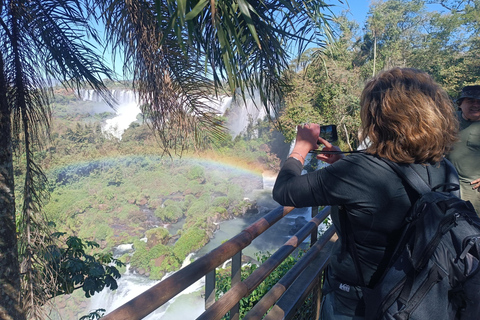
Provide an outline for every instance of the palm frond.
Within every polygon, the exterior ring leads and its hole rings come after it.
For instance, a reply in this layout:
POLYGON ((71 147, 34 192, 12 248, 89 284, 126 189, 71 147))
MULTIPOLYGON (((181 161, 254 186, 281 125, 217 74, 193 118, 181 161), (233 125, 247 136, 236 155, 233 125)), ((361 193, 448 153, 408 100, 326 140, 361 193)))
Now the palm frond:
POLYGON ((194 137, 194 144, 200 144, 199 133, 191 130, 213 128, 215 136, 221 129, 212 115, 213 111, 205 101, 208 96, 226 94, 245 99, 259 93, 261 103, 271 117, 275 117, 287 84, 282 74, 288 67, 292 49, 304 50, 306 44, 314 40, 325 41, 325 34, 314 31, 320 25, 326 25, 330 15, 321 13, 330 6, 321 1, 307 1, 285 0, 281 1, 223 0, 180 0, 138 0, 128 1, 112 0, 101 3, 102 18, 106 25, 107 42, 113 46, 114 50, 124 57, 124 74, 133 75, 134 85, 144 103, 143 110, 149 118, 151 126, 156 129, 166 150, 181 141, 180 150, 187 144, 188 137, 194 137))
MULTIPOLYGON (((221 124, 215 121, 216 110, 211 107, 210 101, 215 93, 213 83, 194 55, 185 54, 183 50, 191 50, 191 46, 179 46, 174 35, 165 38, 162 29, 157 26, 158 17, 155 4, 142 1, 134 1, 127 3, 123 1, 113 1, 103 8, 103 18, 106 24, 107 41, 114 44, 114 50, 120 50, 125 59, 125 73, 133 75, 133 87, 138 92, 142 110, 147 119, 147 124, 154 128, 167 154, 171 150, 180 153, 189 145, 198 146, 215 137, 221 136, 222 129, 221 124)), ((164 22, 169 24, 167 17, 164 22)))
POLYGON ((246 92, 250 94, 255 90, 259 90, 264 107, 275 114, 279 102, 283 94, 285 86, 281 74, 286 69, 294 49, 298 49, 298 54, 305 50, 306 45, 314 41, 324 43, 328 38, 328 34, 325 30, 331 17, 328 4, 322 1, 251 1, 243 0, 210 2, 211 7, 214 2, 215 8, 210 8, 202 1, 203 11, 198 10, 199 1, 187 1, 187 8, 183 10, 176 10, 175 5, 176 1, 165 1, 170 9, 176 16, 169 19, 177 23, 169 25, 160 24, 165 33, 181 34, 185 37, 176 40, 192 45, 199 60, 204 60, 209 67, 216 86, 220 87, 226 79, 231 94, 239 92, 244 99, 246 92), (188 19, 182 19, 181 14, 186 11, 188 19), (319 25, 323 28, 318 31, 319 25))

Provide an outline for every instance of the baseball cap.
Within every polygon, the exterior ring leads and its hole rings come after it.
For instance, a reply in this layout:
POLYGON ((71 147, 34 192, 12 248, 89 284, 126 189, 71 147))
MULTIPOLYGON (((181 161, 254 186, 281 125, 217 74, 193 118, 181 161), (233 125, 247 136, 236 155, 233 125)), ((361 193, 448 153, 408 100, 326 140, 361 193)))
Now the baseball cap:
POLYGON ((462 90, 460 95, 458 99, 456 100, 457 104, 460 104, 463 98, 467 98, 480 99, 480 85, 473 85, 469 86, 465 86, 462 90))

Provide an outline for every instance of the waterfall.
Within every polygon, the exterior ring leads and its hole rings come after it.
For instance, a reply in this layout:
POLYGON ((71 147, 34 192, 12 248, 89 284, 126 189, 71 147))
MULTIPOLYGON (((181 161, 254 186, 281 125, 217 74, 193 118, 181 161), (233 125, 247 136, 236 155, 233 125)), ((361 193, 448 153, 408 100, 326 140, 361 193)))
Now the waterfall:
MULTIPOLYGON (((105 309, 107 314, 121 306, 150 288, 161 281, 157 280, 151 280, 144 276, 131 271, 128 265, 127 270, 118 281, 118 289, 114 291, 107 288, 101 292, 94 295, 90 300, 89 310, 94 310, 102 308, 105 309)), ((204 312, 204 298, 202 297, 204 285, 204 277, 197 281, 161 307, 150 314, 143 319, 150 320, 156 320, 160 319, 165 320, 192 319, 197 317, 204 312)), ((186 266, 190 263, 193 254, 189 254, 183 263, 182 268, 186 266)), ((128 245, 121 245, 113 250, 119 252, 131 246, 128 245)), ((163 280, 171 276, 175 272, 172 272, 165 275, 161 280, 163 280)))
POLYGON ((261 103, 259 92, 260 91, 256 90, 253 95, 246 95, 245 101, 239 97, 234 103, 231 99, 229 107, 228 105, 226 109, 224 114, 227 118, 227 125, 233 137, 243 133, 250 123, 254 124, 258 120, 263 120, 267 114, 265 108, 261 103))
MULTIPOLYGON (((232 97, 226 96, 212 97, 204 103, 212 109, 217 111, 218 115, 227 117, 227 127, 233 137, 234 137, 244 132, 250 123, 255 123, 258 119, 263 120, 267 114, 264 107, 260 102, 258 91, 255 91, 254 96, 249 95, 244 99, 237 99, 235 102, 232 97)), ((136 121, 137 117, 141 112, 138 96, 131 90, 111 90, 112 95, 118 103, 114 117, 106 120, 102 127, 102 132, 108 136, 112 136, 120 140, 123 134, 132 122, 136 121)), ((84 101, 89 101, 98 102, 98 107, 95 112, 105 112, 106 108, 106 104, 100 94, 93 90, 84 90, 80 92, 80 98, 84 101)))
POLYGON ((84 90, 80 91, 80 98, 84 101, 90 101, 98 103, 98 107, 94 109, 94 112, 99 113, 104 112, 107 110, 116 112, 114 117, 106 120, 102 127, 102 132, 107 136, 111 136, 121 140, 123 134, 132 122, 136 121, 138 114, 141 113, 139 100, 137 95, 131 90, 118 90, 112 89, 111 94, 117 103, 115 111, 112 109, 106 108, 106 104, 105 102, 99 93, 93 90, 84 90))

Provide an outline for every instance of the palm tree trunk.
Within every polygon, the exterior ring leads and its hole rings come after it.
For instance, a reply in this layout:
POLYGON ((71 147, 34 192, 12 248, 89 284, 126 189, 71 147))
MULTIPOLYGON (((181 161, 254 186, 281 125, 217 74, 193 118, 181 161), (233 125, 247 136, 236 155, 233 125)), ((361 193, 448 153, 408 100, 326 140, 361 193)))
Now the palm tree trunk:
POLYGON ((3 55, 0 54, 0 164, 0 319, 25 319, 21 306, 20 297, 21 297, 20 272, 18 257, 17 238, 15 216, 14 177, 12 147, 12 142, 11 109, 7 101, 7 87, 3 62, 3 55))

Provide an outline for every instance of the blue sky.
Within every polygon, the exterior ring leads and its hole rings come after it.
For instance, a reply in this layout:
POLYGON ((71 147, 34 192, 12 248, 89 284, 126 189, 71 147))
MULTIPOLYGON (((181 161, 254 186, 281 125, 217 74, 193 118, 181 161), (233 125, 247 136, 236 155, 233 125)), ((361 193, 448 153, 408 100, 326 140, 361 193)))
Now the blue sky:
POLYGON ((347 1, 343 1, 344 5, 337 1, 331 3, 336 5, 333 9, 334 13, 339 14, 343 11, 348 11, 347 18, 354 20, 358 23, 360 27, 362 27, 368 12, 371 0, 349 0, 347 5, 347 1))
MULTIPOLYGON (((335 5, 332 10, 335 14, 340 14, 343 10, 348 11, 347 17, 351 20, 355 20, 359 25, 360 28, 362 28, 366 19, 369 8, 372 1, 370 0, 341 0, 345 4, 341 4, 338 0, 332 0, 328 2, 335 5)), ((437 4, 427 4, 426 7, 433 11, 445 12, 447 10, 441 6, 437 4)))

